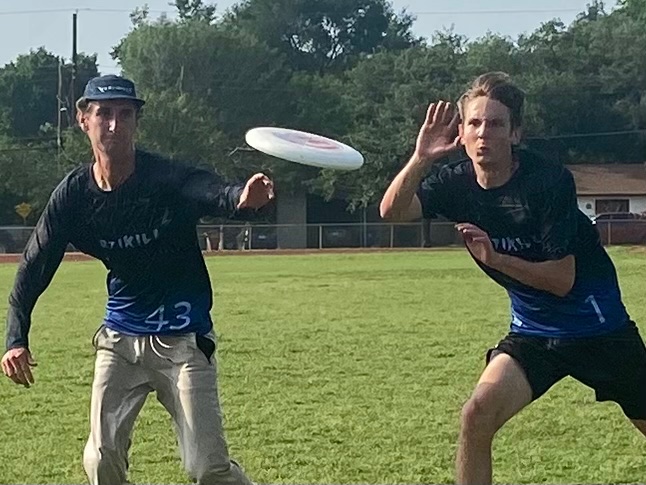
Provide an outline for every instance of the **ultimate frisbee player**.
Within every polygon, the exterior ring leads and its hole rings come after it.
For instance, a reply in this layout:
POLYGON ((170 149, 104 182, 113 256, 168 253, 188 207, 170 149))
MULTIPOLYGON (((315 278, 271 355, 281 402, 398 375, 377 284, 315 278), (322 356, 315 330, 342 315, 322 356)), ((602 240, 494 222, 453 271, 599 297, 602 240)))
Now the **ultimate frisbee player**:
POLYGON ((492 481, 491 447, 494 436, 503 424, 565 376, 571 376, 595 390, 597 401, 615 401, 639 431, 646 435, 646 349, 637 329, 623 305, 615 267, 602 245, 598 233, 588 218, 578 208, 573 177, 566 168, 517 147, 520 140, 524 95, 504 73, 490 73, 479 76, 458 102, 458 112, 448 103, 442 101, 430 105, 417 139, 414 154, 386 191, 379 210, 384 218, 403 221, 440 214, 455 222, 469 252, 479 267, 492 279, 506 289, 511 300, 511 332, 486 354, 487 365, 472 395, 463 407, 456 467, 457 484, 486 484, 492 481), (468 159, 440 166, 436 163, 461 144, 466 148, 468 159))
POLYGON ((92 485, 114 485, 127 483, 128 453, 133 425, 149 393, 153 391, 174 420, 182 460, 189 475, 200 484, 250 485, 249 479, 229 457, 223 430, 216 380, 215 341, 211 318, 212 288, 198 242, 195 224, 204 215, 240 217, 267 204, 273 197, 273 183, 263 174, 253 175, 245 185, 227 185, 214 173, 182 165, 135 149, 134 138, 143 101, 136 96, 134 83, 121 77, 110 75, 91 79, 77 105, 77 122, 92 142, 93 162, 76 168, 55 189, 26 247, 9 300, 6 352, 2 360, 2 370, 14 382, 28 387, 34 382, 29 341, 32 309, 53 278, 69 242, 78 250, 99 259, 108 270, 107 286, 108 298, 104 320, 92 341, 97 353, 91 400, 90 436, 84 451, 84 468, 92 485))

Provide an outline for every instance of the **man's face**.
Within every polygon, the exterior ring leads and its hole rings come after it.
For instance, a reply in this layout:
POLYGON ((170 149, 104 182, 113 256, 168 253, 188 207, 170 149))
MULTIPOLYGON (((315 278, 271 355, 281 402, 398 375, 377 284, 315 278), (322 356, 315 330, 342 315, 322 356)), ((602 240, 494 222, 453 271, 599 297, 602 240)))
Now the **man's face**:
POLYGON ((469 157, 475 164, 484 166, 503 163, 511 159, 511 146, 518 143, 520 139, 520 128, 511 129, 510 112, 508 108, 500 102, 485 96, 481 96, 466 102, 464 109, 464 118, 459 126, 459 135, 469 157))
POLYGON ((81 127, 88 136, 94 149, 107 153, 119 153, 132 147, 137 126, 137 106, 133 102, 126 100, 104 100, 90 102, 87 112, 82 115, 81 122, 81 127))

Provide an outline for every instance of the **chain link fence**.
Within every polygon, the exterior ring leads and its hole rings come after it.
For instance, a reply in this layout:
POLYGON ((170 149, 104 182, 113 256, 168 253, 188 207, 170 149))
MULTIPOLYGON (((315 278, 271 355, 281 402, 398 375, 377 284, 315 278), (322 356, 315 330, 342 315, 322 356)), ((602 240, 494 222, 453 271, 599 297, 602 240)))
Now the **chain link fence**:
MULTIPOLYGON (((413 223, 355 223, 288 225, 250 225, 198 225, 196 229, 201 249, 208 251, 227 250, 317 249, 348 248, 397 248, 448 247, 463 244, 452 222, 424 221, 413 223)), ((638 245, 646 245, 646 219, 632 221, 611 221, 597 222, 596 226, 605 245, 625 244, 638 245)), ((34 227, 18 226, 0 226, 0 253, 22 253, 34 227)))
POLYGON ((431 225, 440 232, 429 231, 429 224, 417 223, 399 223, 395 224, 377 223, 341 223, 335 224, 283 225, 225 225, 215 226, 201 225, 197 228, 201 246, 204 250, 283 249, 289 248, 298 249, 366 248, 403 248, 451 245, 458 242, 458 236, 451 223, 439 223, 431 225))

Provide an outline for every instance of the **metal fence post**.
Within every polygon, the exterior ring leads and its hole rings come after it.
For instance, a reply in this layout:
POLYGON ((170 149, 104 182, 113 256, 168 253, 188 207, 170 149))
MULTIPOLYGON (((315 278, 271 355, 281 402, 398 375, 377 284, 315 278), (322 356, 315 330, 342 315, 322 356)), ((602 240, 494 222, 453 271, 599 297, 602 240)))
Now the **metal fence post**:
POLYGON ((420 222, 420 247, 422 247, 422 249, 425 245, 425 220, 423 217, 420 222))
POLYGON ((319 249, 322 249, 323 247, 323 227, 324 226, 320 225, 318 227, 318 245, 319 249))
POLYGON ((393 248, 394 246, 394 224, 391 224, 390 227, 390 246, 388 247, 393 248))

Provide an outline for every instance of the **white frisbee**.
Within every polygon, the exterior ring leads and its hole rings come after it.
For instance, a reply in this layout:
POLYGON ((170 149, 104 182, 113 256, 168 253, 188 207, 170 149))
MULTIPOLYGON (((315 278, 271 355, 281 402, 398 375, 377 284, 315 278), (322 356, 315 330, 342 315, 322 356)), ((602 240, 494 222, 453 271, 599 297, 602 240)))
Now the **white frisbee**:
POLYGON ((353 148, 341 142, 315 134, 290 129, 273 127, 256 127, 246 132, 245 139, 250 146, 269 155, 293 162, 316 167, 340 170, 355 170, 360 168, 364 161, 362 154, 353 148))

